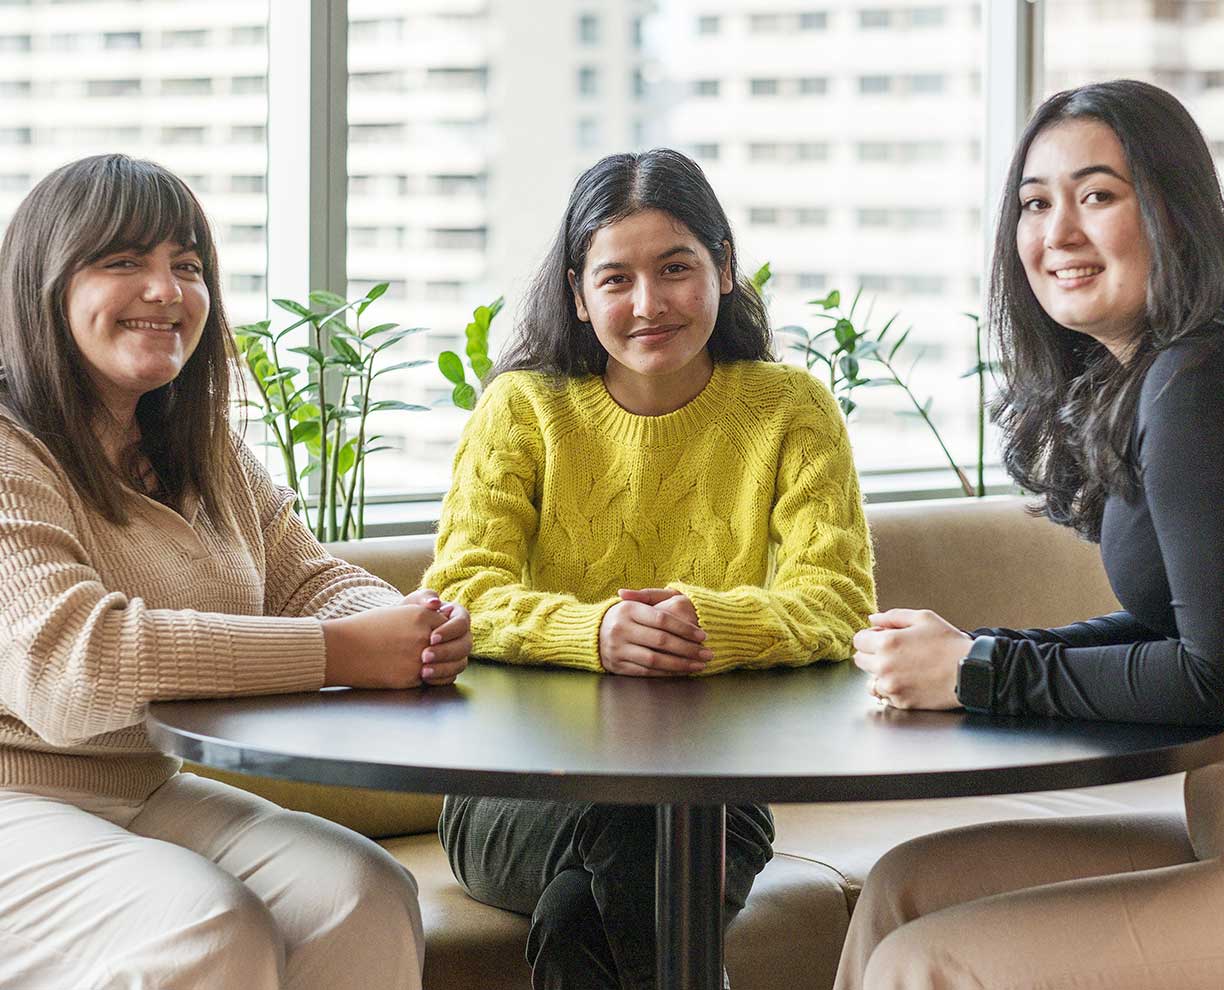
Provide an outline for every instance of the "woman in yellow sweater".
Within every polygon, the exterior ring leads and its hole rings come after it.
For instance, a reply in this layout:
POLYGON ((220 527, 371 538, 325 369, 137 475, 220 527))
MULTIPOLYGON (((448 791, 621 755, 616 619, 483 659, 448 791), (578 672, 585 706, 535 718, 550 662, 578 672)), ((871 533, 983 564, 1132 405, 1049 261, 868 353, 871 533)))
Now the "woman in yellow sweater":
POLYGON ((331 684, 390 688, 451 681, 463 667, 469 644, 467 613, 427 592, 404 598, 382 581, 327 554, 295 515, 293 494, 275 485, 227 426, 232 343, 221 301, 216 253, 202 209, 181 180, 154 164, 108 154, 66 165, 41 181, 14 213, 0 248, 0 987, 46 990, 125 987, 151 990, 420 989, 423 940, 415 881, 383 849, 341 827, 189 773, 151 746, 143 728, 144 707, 151 700, 309 691, 331 684))
MULTIPOLYGON (((511 663, 551 663, 624 676, 686 676, 850 657, 852 636, 873 608, 871 557, 860 494, 842 417, 830 393, 805 372, 773 362, 766 312, 752 285, 740 278, 730 224, 699 167, 673 150, 604 158, 578 179, 558 235, 533 286, 515 335, 461 441, 440 528, 436 561, 424 580, 472 611, 474 653, 511 663)), ((527 952, 536 988, 654 987, 653 881, 655 829, 653 808, 451 797, 439 827, 456 876, 475 899, 533 916, 527 952)), ((772 819, 763 805, 727 809, 726 897, 729 914, 740 908, 771 853, 772 819)))

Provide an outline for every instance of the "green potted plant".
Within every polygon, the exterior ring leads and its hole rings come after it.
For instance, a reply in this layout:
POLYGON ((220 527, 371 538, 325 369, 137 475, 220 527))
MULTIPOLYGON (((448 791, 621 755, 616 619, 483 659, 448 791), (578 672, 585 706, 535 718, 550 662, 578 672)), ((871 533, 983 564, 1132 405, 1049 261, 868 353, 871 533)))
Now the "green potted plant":
POLYGON ((429 363, 423 359, 387 363, 390 349, 401 340, 426 329, 385 322, 363 329, 362 320, 370 306, 387 291, 385 281, 352 301, 323 289, 309 292, 307 305, 287 298, 272 301, 294 319, 275 332, 269 319, 235 328, 236 345, 257 397, 244 402, 256 410, 269 435, 266 443, 280 450, 289 487, 298 495, 297 507, 319 540, 332 541, 364 537, 366 457, 390 446, 379 442, 382 437, 369 431, 369 415, 387 410, 424 411, 426 407, 397 400, 371 398, 375 382, 388 373, 429 363), (305 332, 306 343, 288 347, 291 334, 305 332), (305 358, 305 367, 289 366, 290 354, 305 358))

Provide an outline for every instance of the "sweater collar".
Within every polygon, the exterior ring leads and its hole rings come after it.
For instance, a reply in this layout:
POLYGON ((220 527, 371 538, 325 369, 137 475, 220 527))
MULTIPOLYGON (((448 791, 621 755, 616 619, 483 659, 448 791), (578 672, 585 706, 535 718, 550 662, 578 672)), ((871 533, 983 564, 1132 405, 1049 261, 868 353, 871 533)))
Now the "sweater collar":
POLYGON ((716 363, 710 379, 701 392, 689 402, 673 412, 657 416, 643 416, 630 413, 617 404, 608 392, 601 376, 588 376, 574 381, 570 387, 580 414, 599 432, 616 442, 629 446, 665 447, 684 443, 704 430, 725 408, 731 395, 737 391, 736 384, 741 372, 738 363, 716 363))

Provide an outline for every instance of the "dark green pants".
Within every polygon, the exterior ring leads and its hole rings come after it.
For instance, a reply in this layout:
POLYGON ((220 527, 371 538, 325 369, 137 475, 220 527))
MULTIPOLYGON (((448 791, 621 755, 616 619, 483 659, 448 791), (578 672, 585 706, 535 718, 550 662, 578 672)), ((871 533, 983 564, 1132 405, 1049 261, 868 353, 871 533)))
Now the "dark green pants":
MULTIPOLYGON (((532 917, 527 952, 536 990, 655 990, 654 880, 657 815, 653 806, 620 806, 472 797, 446 797, 439 825, 440 836, 456 877, 475 900, 532 917)), ((747 805, 727 807, 725 921, 743 906, 754 879, 772 856, 773 820, 766 806, 747 805)))

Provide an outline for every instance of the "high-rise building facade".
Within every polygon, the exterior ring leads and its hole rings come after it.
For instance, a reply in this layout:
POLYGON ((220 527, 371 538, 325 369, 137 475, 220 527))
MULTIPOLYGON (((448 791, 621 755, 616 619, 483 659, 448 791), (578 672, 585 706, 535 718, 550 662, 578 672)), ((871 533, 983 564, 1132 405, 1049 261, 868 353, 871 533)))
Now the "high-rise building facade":
MULTIPOLYGON (((903 366, 920 400, 928 397, 949 448, 965 464, 975 456, 974 382, 958 376, 975 362, 972 323, 963 313, 980 311, 986 235, 995 192, 985 189, 984 0, 351 0, 348 30, 348 271, 350 292, 389 281, 381 318, 432 329, 403 345, 417 357, 457 347, 472 308, 505 294, 508 308, 495 324, 494 341, 507 332, 532 272, 548 248, 574 177, 603 154, 662 145, 679 147, 700 161, 729 212, 746 272, 768 261, 775 275, 767 287, 774 324, 823 327, 809 302, 839 288, 846 303, 861 287, 860 320, 872 306, 871 326, 899 312, 896 332, 913 324, 903 366)), ((268 155, 268 72, 268 0, 141 0, 0 0, 0 227, 33 182, 57 165, 85 154, 112 149, 152 157, 182 174, 199 194, 218 229, 230 317, 237 323, 266 315, 268 155)), ((1092 79, 1133 76, 1163 84, 1185 99, 1219 154, 1224 155, 1224 16, 1219 2, 1056 0, 1043 3, 1045 92, 1092 79)), ((436 405, 430 413, 388 413, 376 426, 397 449, 379 454, 370 463, 371 491, 440 490, 465 414, 448 407, 448 387, 434 368, 387 375, 383 394, 436 405)), ((898 389, 862 392, 850 427, 861 469, 938 467, 942 454, 923 423, 897 415, 909 402, 898 389)))

